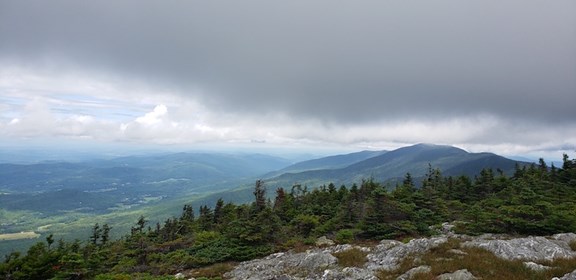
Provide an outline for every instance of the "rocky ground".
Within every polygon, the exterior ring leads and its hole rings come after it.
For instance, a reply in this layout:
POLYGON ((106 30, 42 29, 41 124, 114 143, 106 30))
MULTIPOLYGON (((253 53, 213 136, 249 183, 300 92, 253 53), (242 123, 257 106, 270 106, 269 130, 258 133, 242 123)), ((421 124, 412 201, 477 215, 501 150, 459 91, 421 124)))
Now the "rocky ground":
MULTIPOLYGON (((508 260, 521 260, 526 267, 534 271, 552 269, 546 265, 540 264, 560 259, 567 259, 576 258, 576 252, 570 248, 570 242, 576 242, 576 233, 566 233, 547 237, 533 237, 513 238, 488 234, 475 237, 449 234, 428 238, 414 239, 406 243, 393 240, 383 240, 377 245, 373 247, 365 247, 349 245, 331 245, 324 237, 321 241, 322 245, 318 248, 310 249, 305 252, 285 252, 273 254, 263 258, 240 263, 235 269, 225 275, 226 279, 260 280, 265 279, 287 280, 296 279, 356 279, 360 280, 375 279, 383 271, 396 271, 401 268, 401 264, 409 257, 415 264, 394 279, 412 279, 415 275, 430 272, 432 267, 423 264, 419 258, 431 250, 448 242, 457 242, 458 248, 450 249, 450 253, 456 258, 466 253, 465 248, 477 247, 490 251, 497 257, 508 260), (356 266, 343 266, 339 264, 338 253, 350 251, 365 252, 365 260, 363 264, 356 266)), ((457 269, 436 276, 436 279, 480 279, 469 271, 465 269, 457 269)), ((563 276, 554 279, 576 279, 576 266, 574 271, 563 276)))

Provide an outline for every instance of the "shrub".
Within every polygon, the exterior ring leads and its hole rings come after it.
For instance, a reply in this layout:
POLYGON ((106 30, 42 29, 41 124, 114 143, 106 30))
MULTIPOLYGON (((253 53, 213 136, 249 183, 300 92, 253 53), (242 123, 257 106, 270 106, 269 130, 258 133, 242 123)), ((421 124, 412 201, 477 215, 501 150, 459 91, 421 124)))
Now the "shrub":
POLYGON ((336 242, 340 243, 341 244, 350 243, 355 240, 355 235, 357 231, 352 229, 340 229, 336 234, 335 238, 336 242))
POLYGON ((201 231, 195 234, 195 245, 200 245, 208 242, 211 241, 219 239, 221 236, 221 234, 217 232, 213 231, 201 231))
POLYGON ((191 247, 188 252, 192 257, 194 266, 203 266, 228 261, 240 261, 249 260, 269 254, 273 251, 271 245, 248 245, 236 240, 222 238, 210 241, 203 244, 191 247))

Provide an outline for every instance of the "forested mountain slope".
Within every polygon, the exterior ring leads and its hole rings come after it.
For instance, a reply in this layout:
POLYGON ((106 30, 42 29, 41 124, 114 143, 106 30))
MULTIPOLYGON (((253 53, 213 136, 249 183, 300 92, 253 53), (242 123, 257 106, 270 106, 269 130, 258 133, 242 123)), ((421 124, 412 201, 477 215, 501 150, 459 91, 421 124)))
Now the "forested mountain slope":
POLYGON ((299 162, 282 169, 270 173, 263 176, 265 178, 269 178, 277 176, 286 173, 296 173, 306 171, 329 169, 336 169, 343 168, 358 162, 386 153, 386 151, 361 151, 361 152, 339 155, 325 157, 299 162))
MULTIPOLYGON (((51 235, 30 248, 26 254, 14 253, 8 255, 0 266, 0 278, 13 279, 168 279, 177 272, 194 270, 197 277, 219 277, 233 268, 234 262, 248 260, 281 251, 302 249, 314 243, 317 237, 327 236, 341 243, 360 242, 368 244, 384 239, 404 240, 413 237, 429 236, 434 233, 434 228, 446 221, 453 221, 455 233, 477 235, 483 233, 493 233, 519 235, 548 235, 565 232, 576 232, 576 161, 564 156, 562 168, 548 167, 542 160, 539 165, 517 166, 511 175, 488 169, 478 170, 476 177, 444 175, 439 169, 429 168, 417 189, 414 178, 407 173, 396 189, 390 191, 378 182, 368 179, 357 185, 337 187, 331 184, 308 190, 301 187, 271 189, 259 179, 252 190, 253 203, 239 205, 219 200, 213 205, 184 205, 181 214, 156 224, 149 224, 145 216, 139 218, 125 237, 115 241, 110 239, 110 227, 106 224, 95 224, 85 242, 55 242, 57 237, 51 235), (266 199, 271 191, 273 200, 266 199)), ((480 260, 497 260, 481 250, 468 250, 446 240, 447 246, 431 252, 435 254, 463 254, 475 273, 490 271, 481 267, 491 265, 480 260)), ((379 262, 367 262, 367 268, 379 275, 397 274, 379 262)), ((557 276, 572 271, 574 259, 557 263, 564 268, 553 273, 557 276)), ((385 254, 391 247, 404 248, 399 241, 389 241, 378 248, 385 254)), ((431 261, 432 269, 428 273, 434 276, 443 271, 434 272, 438 258, 434 255, 421 261, 431 261)), ((576 249, 576 243, 567 240, 562 248, 567 251, 576 249)), ((510 270, 522 269, 519 263, 505 263, 510 270)), ((418 241, 406 246, 419 247, 418 241)))
POLYGON ((408 172, 415 178, 420 178, 426 174, 430 168, 437 168, 442 170, 443 174, 455 176, 464 175, 472 176, 477 175, 480 169, 489 168, 509 174, 513 173, 516 164, 524 165, 528 163, 517 162, 491 153, 469 153, 456 147, 428 144, 419 144, 383 153, 349 165, 345 167, 316 170, 311 170, 295 173, 287 173, 266 180, 268 184, 274 186, 288 186, 294 184, 313 185, 333 183, 337 185, 344 184, 359 183, 362 179, 371 178, 378 182, 388 182, 395 183, 400 181, 408 172))

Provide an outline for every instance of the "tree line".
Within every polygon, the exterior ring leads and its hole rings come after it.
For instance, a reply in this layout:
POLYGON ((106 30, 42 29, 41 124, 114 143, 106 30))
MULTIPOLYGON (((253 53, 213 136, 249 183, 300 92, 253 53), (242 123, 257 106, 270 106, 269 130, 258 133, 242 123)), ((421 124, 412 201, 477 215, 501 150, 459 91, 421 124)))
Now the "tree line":
POLYGON ((549 166, 542 160, 537 164, 526 166, 517 165, 514 174, 507 176, 501 170, 483 169, 475 176, 443 176, 440 170, 430 165, 425 177, 415 180, 409 172, 402 181, 393 186, 387 185, 368 179, 349 187, 330 184, 310 189, 306 186, 295 185, 287 189, 279 188, 268 195, 264 180, 255 181, 253 203, 239 205, 219 199, 213 206, 205 205, 195 208, 191 205, 184 205, 181 214, 152 225, 141 216, 127 235, 118 240, 109 240, 110 226, 94 224, 91 235, 87 241, 55 241, 52 235, 34 245, 25 253, 14 252, 6 256, 0 267, 0 279, 130 279, 137 275, 141 279, 170 279, 163 277, 186 269, 202 267, 217 263, 248 260, 275 252, 313 244, 317 237, 325 235, 340 243, 386 239, 401 239, 435 234, 434 226, 449 221, 454 223, 456 232, 465 234, 500 233, 519 235, 545 235, 563 232, 576 232, 576 161, 564 154, 562 167, 549 166))

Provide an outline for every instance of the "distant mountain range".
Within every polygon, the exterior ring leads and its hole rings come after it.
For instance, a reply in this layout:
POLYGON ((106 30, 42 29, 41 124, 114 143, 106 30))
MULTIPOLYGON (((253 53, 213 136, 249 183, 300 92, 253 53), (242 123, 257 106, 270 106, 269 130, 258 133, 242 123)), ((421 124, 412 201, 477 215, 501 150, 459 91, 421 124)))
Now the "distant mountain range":
POLYGON ((412 146, 400 148, 392 151, 368 152, 362 152, 353 154, 329 157, 302 162, 285 168, 278 172, 268 174, 266 181, 269 186, 276 187, 289 187, 295 184, 314 186, 320 184, 334 183, 338 185, 343 184, 359 183, 363 179, 371 178, 379 182, 396 182, 402 179, 409 172, 414 179, 424 176, 430 167, 440 169, 444 175, 458 176, 463 175, 474 176, 484 168, 498 169, 510 175, 514 170, 516 164, 529 164, 525 162, 516 161, 491 153, 469 153, 461 149, 450 146, 427 144, 418 144, 412 146))
POLYGON ((258 154, 179 153, 163 155, 123 157, 109 160, 99 160, 75 163, 65 162, 53 162, 30 164, 0 164, 0 209, 31 210, 45 212, 76 210, 80 209, 84 212, 99 212, 121 207, 132 207, 155 198, 163 198, 210 192, 236 187, 244 180, 252 181, 262 174, 288 166, 290 162, 281 158, 258 154))
MULTIPOLYGON (((290 189, 295 183, 313 188, 330 183, 349 186, 353 183, 360 183, 362 179, 370 179, 393 186, 409 172, 418 184, 430 166, 441 170, 444 175, 475 175, 483 168, 499 169, 508 174, 512 173, 516 164, 529 164, 525 162, 511 160, 491 153, 469 153, 456 147, 426 144, 419 144, 390 151, 367 151, 326 157, 294 163, 278 157, 257 154, 181 153, 123 157, 112 159, 75 162, 51 162, 18 164, 0 163, 0 234, 32 231, 47 234, 52 232, 65 238, 85 238, 91 226, 97 221, 110 224, 120 234, 127 231, 140 215, 144 215, 153 222, 179 215, 183 204, 191 204, 197 207, 204 205, 213 206, 217 199, 238 203, 252 202, 254 181, 263 178, 270 197, 274 196, 274 190, 279 187, 290 189)), ((0 255, 9 252, 19 246, 29 245, 35 240, 0 241, 0 255)))
POLYGON ((270 189, 281 187, 289 188, 296 184, 312 187, 330 183, 350 185, 371 178, 379 182, 394 184, 402 179, 409 171, 416 182, 428 171, 429 166, 440 169, 444 175, 463 175, 474 176, 483 168, 499 169, 508 174, 512 173, 517 163, 524 164, 528 163, 511 160, 491 153, 469 153, 456 147, 427 144, 419 144, 390 151, 367 151, 326 157, 299 162, 291 165, 289 161, 281 158, 258 154, 182 153, 160 155, 123 157, 109 160, 98 160, 75 163, 65 162, 54 162, 30 164, 0 164, 0 207, 5 209, 26 210, 54 213, 60 211, 103 212, 135 206, 162 199, 223 191, 220 195, 235 200, 250 199, 250 195, 241 194, 237 188, 249 188, 257 178, 263 178, 270 189), (233 195, 225 192, 234 188, 233 195), (42 203, 47 202, 58 201, 60 203, 42 203))
POLYGON ((360 162, 373 157, 386 153, 386 151, 363 151, 359 152, 341 155, 328 156, 326 157, 299 162, 282 169, 263 175, 267 178, 273 177, 287 173, 295 173, 307 171, 331 169, 336 169, 343 168, 355 163, 360 162))

